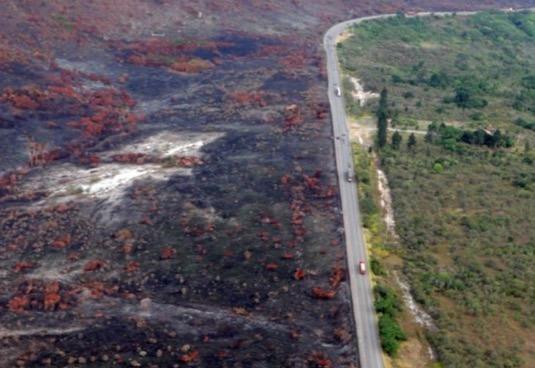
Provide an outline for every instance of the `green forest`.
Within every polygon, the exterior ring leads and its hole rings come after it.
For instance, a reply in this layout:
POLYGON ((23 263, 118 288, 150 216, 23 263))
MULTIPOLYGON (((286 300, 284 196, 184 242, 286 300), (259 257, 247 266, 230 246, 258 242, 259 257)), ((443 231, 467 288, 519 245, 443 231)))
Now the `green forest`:
MULTIPOLYGON (((366 89, 378 93, 384 90, 386 96, 362 107, 347 94, 350 83, 344 83, 348 113, 357 120, 370 115, 379 117, 379 130, 374 149, 378 162, 389 179, 399 240, 385 245, 403 259, 403 273, 409 280, 413 296, 435 320, 437 331, 427 331, 427 337, 443 367, 530 367, 535 361, 535 189, 535 14, 527 12, 484 12, 468 17, 456 15, 447 16, 411 17, 400 15, 388 19, 365 22, 351 28, 351 36, 337 46, 345 77, 358 77, 366 89)), ((361 201, 365 227, 373 204, 365 198, 361 201)))

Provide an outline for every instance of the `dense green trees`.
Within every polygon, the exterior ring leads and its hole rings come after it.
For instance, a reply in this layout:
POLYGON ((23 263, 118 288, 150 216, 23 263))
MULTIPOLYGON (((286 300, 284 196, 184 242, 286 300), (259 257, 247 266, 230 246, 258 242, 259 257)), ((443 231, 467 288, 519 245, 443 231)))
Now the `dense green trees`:
POLYGON ((429 143, 436 143, 441 145, 450 150, 457 151, 461 148, 456 143, 463 143, 473 145, 486 146, 492 148, 498 148, 503 147, 508 148, 512 147, 514 143, 512 137, 506 134, 504 134, 498 129, 493 132, 481 129, 472 130, 462 130, 453 126, 450 126, 443 123, 441 124, 433 123, 429 125, 425 140, 429 143))
POLYGON ((391 356, 395 356, 399 348, 400 343, 406 339, 406 336, 396 320, 398 313, 402 310, 401 306, 401 302, 398 297, 392 289, 378 284, 374 289, 375 307, 376 311, 379 315, 379 332, 381 340, 381 344, 385 352, 391 356))
POLYGON ((485 99, 476 96, 476 92, 472 89, 465 85, 459 85, 455 90, 455 94, 452 101, 460 108, 464 110, 472 108, 481 108, 485 107, 488 103, 485 99))

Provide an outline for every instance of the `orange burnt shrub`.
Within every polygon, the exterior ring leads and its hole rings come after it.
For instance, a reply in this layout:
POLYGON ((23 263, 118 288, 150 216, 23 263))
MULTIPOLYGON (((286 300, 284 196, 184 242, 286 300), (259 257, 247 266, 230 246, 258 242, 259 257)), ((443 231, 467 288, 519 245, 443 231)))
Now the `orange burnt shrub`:
POLYGON ((96 259, 98 260, 91 260, 87 262, 84 266, 84 272, 90 272, 100 270, 103 266, 104 268, 105 262, 101 260, 96 259))
POLYGON ((261 92, 255 91, 236 91, 229 94, 229 97, 232 102, 239 105, 254 105, 260 107, 265 107, 267 104, 263 97, 265 95, 261 92))
POLYGON ((204 164, 203 163, 203 161, 199 158, 195 156, 175 156, 171 159, 173 159, 176 165, 181 167, 188 168, 204 164))
POLYGON ((284 57, 280 59, 280 64, 284 67, 285 71, 292 73, 292 72, 296 72, 304 70, 306 66, 307 55, 302 51, 297 50, 293 50, 284 57))
POLYGON ((325 104, 319 104, 314 107, 317 120, 318 119, 323 119, 327 117, 328 115, 329 109, 327 105, 325 104))
POLYGON ((23 110, 35 110, 39 109, 44 98, 42 91, 35 87, 25 87, 21 89, 15 90, 7 87, 0 97, 0 102, 6 102, 11 104, 15 108, 23 110))
POLYGON ((58 249, 62 249, 70 245, 71 241, 71 237, 70 234, 63 234, 54 240, 51 244, 52 247, 58 249))
POLYGON ((279 266, 275 263, 270 263, 265 266, 266 270, 270 271, 274 271, 278 269, 279 266))
POLYGON ((205 70, 212 69, 215 65, 209 61, 197 58, 192 59, 188 60, 179 59, 172 63, 169 67, 173 71, 185 73, 198 73, 205 70))
POLYGON ((122 91, 112 88, 106 88, 95 91, 90 98, 89 102, 90 106, 94 107, 98 106, 111 108, 109 107, 117 108, 128 107, 132 107, 136 105, 135 100, 130 97, 126 92, 122 91))
POLYGON ((131 273, 138 271, 140 267, 140 263, 136 261, 131 261, 129 262, 128 262, 125 268, 126 272, 131 273))
POLYGON ((284 131, 286 131, 302 124, 304 120, 303 119, 299 106, 295 104, 287 105, 284 109, 284 118, 285 120, 284 131))
POLYGON ((46 295, 45 293, 44 304, 44 310, 47 311, 51 311, 55 310, 61 299, 60 295, 57 293, 47 293, 46 295))
POLYGON ((21 295, 19 296, 15 296, 9 300, 8 305, 9 310, 13 312, 21 312, 27 309, 30 303, 30 298, 26 295, 21 295))
POLYGON ((245 308, 241 307, 234 307, 233 309, 232 307, 232 312, 237 315, 242 316, 249 316, 250 314, 245 308))
POLYGON ((199 358, 199 352, 194 350, 180 356, 179 358, 180 362, 185 363, 190 363, 198 360, 199 358))
POLYGON ((295 255, 292 253, 288 252, 284 252, 281 256, 281 258, 285 260, 289 260, 294 259, 295 255))
POLYGON ((117 154, 112 156, 111 158, 114 162, 123 163, 142 164, 146 162, 147 158, 146 154, 140 153, 124 153, 122 154, 117 154))
POLYGON ((339 267, 334 267, 331 272, 331 275, 329 279, 330 284, 333 289, 336 289, 344 279, 345 278, 344 269, 339 267))
POLYGON ((35 267, 35 263, 31 262, 23 261, 19 261, 21 262, 16 262, 16 263, 13 267, 13 271, 19 273, 17 272, 22 272, 32 268, 35 267))
POLYGON ((165 247, 161 249, 160 254, 160 259, 162 260, 166 260, 170 259, 174 257, 176 253, 176 250, 170 247, 165 247))
POLYGON ((303 269, 299 268, 298 267, 294 273, 294 279, 297 280, 302 280, 305 276, 305 271, 303 269))
POLYGON ((115 233, 114 236, 116 240, 121 241, 129 240, 133 238, 133 235, 130 229, 126 228, 122 228, 115 233))
POLYGON ((313 286, 312 291, 313 298, 326 300, 331 299, 336 295, 336 291, 334 290, 326 290, 320 287, 314 287, 313 286))
POLYGON ((54 281, 46 284, 44 289, 43 304, 43 309, 46 311, 51 311, 55 310, 61 301, 61 297, 59 293, 60 289, 60 285, 58 281, 54 281))
POLYGON ((309 360, 309 366, 315 368, 332 368, 333 366, 331 361, 324 353, 318 352, 313 352, 310 356, 308 360, 309 360))

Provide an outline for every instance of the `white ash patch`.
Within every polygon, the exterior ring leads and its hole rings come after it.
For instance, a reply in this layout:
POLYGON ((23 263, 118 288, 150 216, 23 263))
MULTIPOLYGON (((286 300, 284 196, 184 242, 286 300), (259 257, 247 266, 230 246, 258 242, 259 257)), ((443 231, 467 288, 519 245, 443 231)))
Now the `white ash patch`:
POLYGON ((26 279, 33 279, 48 280, 59 281, 65 283, 72 281, 73 278, 81 273, 81 269, 74 269, 69 265, 62 266, 59 264, 53 262, 49 262, 42 265, 36 269, 32 272, 26 275, 26 279))
POLYGON ((198 133, 184 133, 162 132, 138 140, 123 147, 117 150, 111 151, 100 156, 104 159, 117 154, 134 153, 140 153, 159 157, 163 158, 175 155, 194 156, 202 156, 200 151, 203 146, 223 137, 223 133, 216 132, 198 133))
POLYGON ((95 81, 87 79, 85 79, 82 84, 81 86, 81 90, 90 91, 95 91, 100 89, 109 88, 110 88, 103 83, 99 81, 95 81))
POLYGON ((51 336, 64 335, 73 333, 78 332, 85 329, 85 327, 79 327, 57 328, 48 328, 43 328, 21 329, 12 329, 0 328, 0 338, 8 337, 31 336, 37 335, 41 336, 51 336))
POLYGON ((351 91, 351 94, 355 101, 359 102, 360 106, 362 107, 371 99, 380 97, 379 96, 379 94, 373 92, 365 91, 363 85, 361 84, 359 79, 352 77, 349 78, 353 86, 353 91, 351 91))
POLYGON ((103 68, 103 64, 95 61, 74 61, 61 58, 56 58, 55 61, 58 66, 63 69, 71 71, 75 71, 79 72, 88 73, 102 74, 103 68))
POLYGON ((416 322, 420 325, 427 328, 431 329, 435 329, 436 327, 431 316, 422 309, 416 302, 411 294, 409 285, 400 278, 396 272, 394 272, 395 278, 400 287, 402 291, 402 296, 405 304, 409 309, 411 313, 414 317, 416 322))
POLYGON ((40 173, 38 177, 33 177, 26 190, 41 191, 49 193, 48 197, 42 201, 47 202, 62 202, 83 197, 106 199, 112 204, 120 200, 126 191, 136 180, 149 177, 159 180, 163 180, 178 172, 185 175, 191 175, 191 169, 175 168, 165 168, 160 165, 154 164, 139 165, 114 163, 102 164, 95 168, 81 168, 68 163, 48 167, 40 173))
POLYGON ((378 189, 380 193, 380 205, 383 210, 384 214, 384 220, 387 227, 388 232, 395 238, 397 238, 397 235, 395 231, 395 223, 394 214, 392 206, 392 200, 387 177, 382 170, 378 168, 377 170, 378 180, 378 189))
MULTIPOLYGON (((164 181, 177 174, 188 176, 192 175, 193 169, 167 165, 157 162, 136 164, 128 163, 105 162, 94 168, 87 168, 68 163, 55 164, 46 167, 30 176, 21 188, 25 191, 47 192, 48 196, 36 204, 37 206, 54 204, 74 200, 97 199, 100 207, 99 214, 102 221, 110 221, 114 218, 113 213, 115 208, 119 206, 128 190, 137 181, 146 179, 164 181)), ((100 155, 103 161, 110 160, 112 156, 119 154, 134 153, 142 153, 161 159, 173 156, 189 156, 202 157, 201 151, 202 147, 223 136, 223 133, 180 133, 161 132, 125 146, 117 150, 110 151, 100 155)))

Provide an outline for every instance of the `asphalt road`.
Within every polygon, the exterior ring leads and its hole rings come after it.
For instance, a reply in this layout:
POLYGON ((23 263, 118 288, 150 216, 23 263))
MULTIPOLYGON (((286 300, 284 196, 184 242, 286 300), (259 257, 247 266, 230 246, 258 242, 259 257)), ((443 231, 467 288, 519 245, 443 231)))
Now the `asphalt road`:
POLYGON ((356 326, 360 366, 364 368, 383 368, 382 352, 378 335, 377 322, 373 304, 371 282, 368 275, 362 275, 357 271, 359 261, 364 260, 368 265, 365 244, 363 237, 358 200, 355 183, 346 181, 346 173, 354 173, 351 147, 346 119, 343 97, 336 96, 335 88, 341 85, 336 52, 336 37, 350 25, 366 19, 372 19, 386 16, 378 16, 358 19, 338 24, 329 29, 324 38, 324 45, 327 55, 327 67, 329 84, 328 91, 334 135, 335 154, 339 180, 345 235, 354 319, 356 326))
MULTIPOLYGON (((358 264, 360 260, 364 260, 369 270, 366 248, 362 232, 361 219, 355 182, 347 182, 346 173, 353 175, 354 171, 349 131, 346 119, 343 92, 341 97, 335 95, 336 86, 342 88, 336 49, 336 40, 339 34, 352 25, 368 20, 392 17, 396 14, 384 14, 355 19, 336 24, 328 30, 324 37, 324 46, 327 58, 328 84, 328 91, 334 135, 335 154, 340 188, 340 194, 342 206, 351 294, 354 318, 356 326, 360 366, 364 368, 384 368, 382 353, 378 333, 377 320, 373 304, 371 281, 368 274, 362 276, 358 271, 358 264)), ((432 14, 438 16, 449 15, 453 12, 421 12, 416 16, 428 16, 432 14)), ((471 15, 477 12, 457 12, 458 15, 471 15)))

